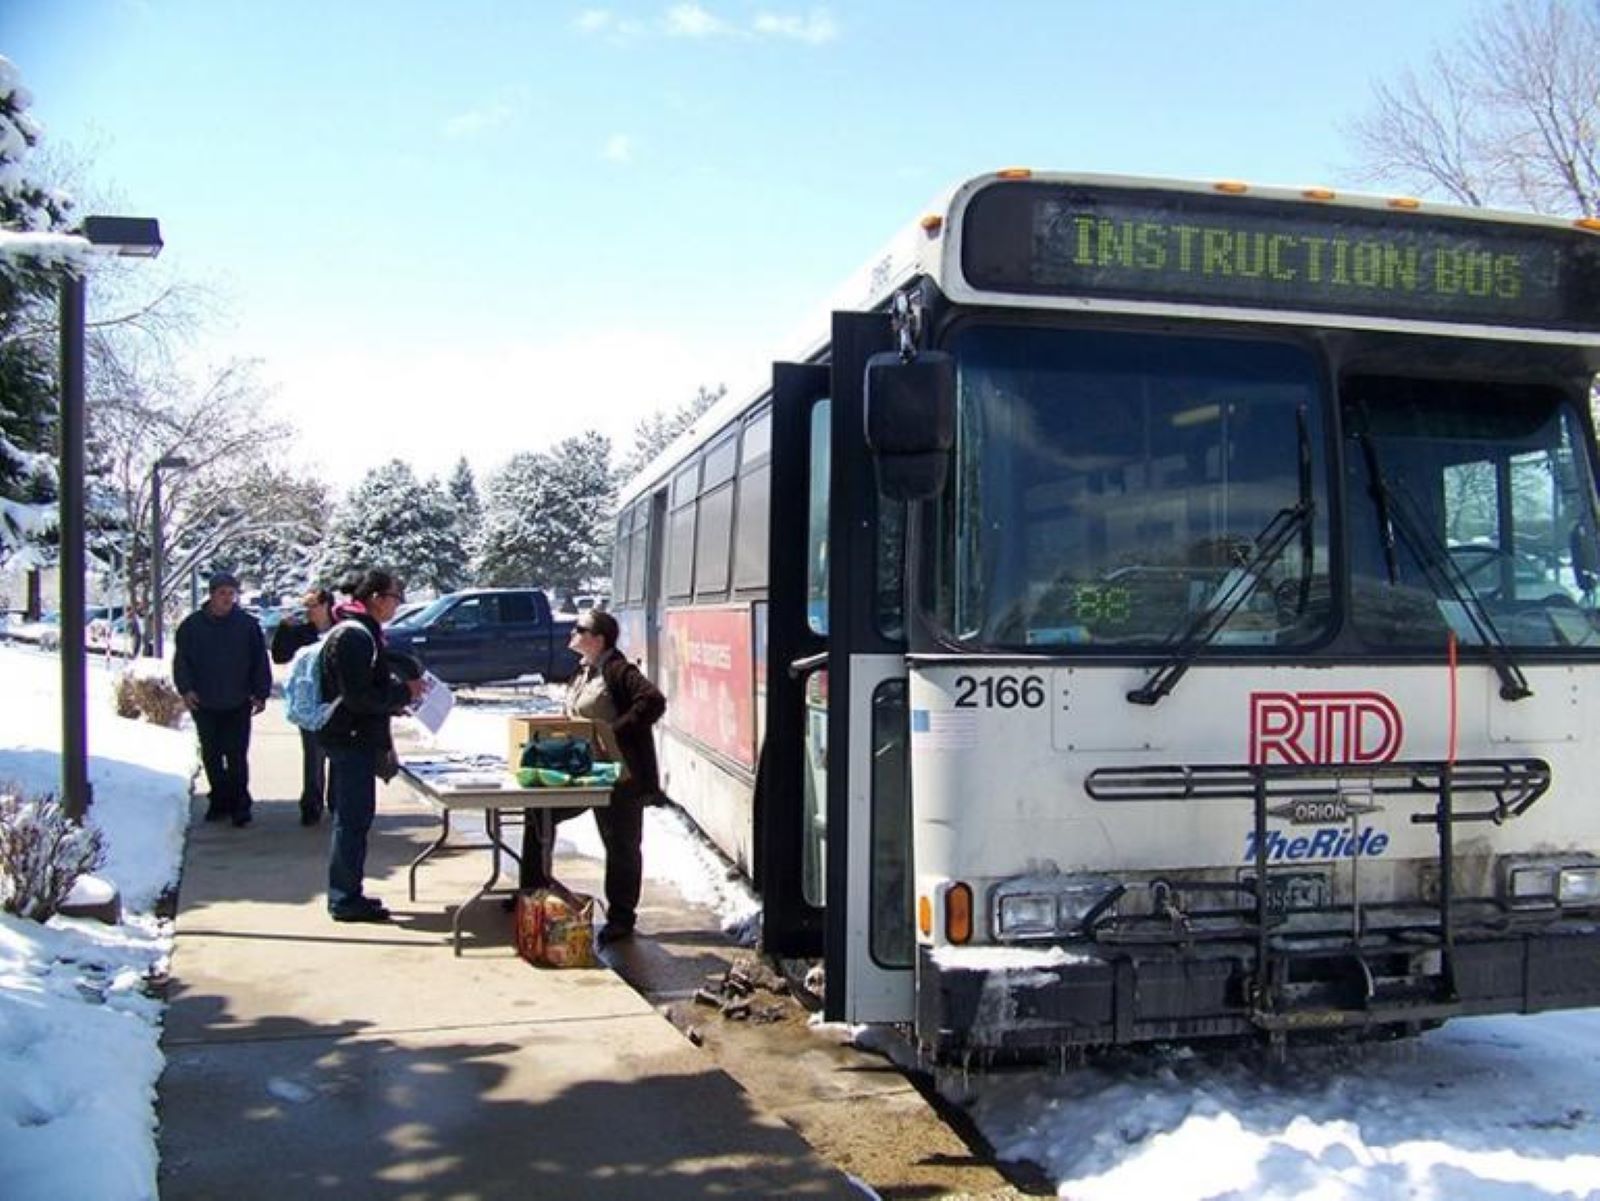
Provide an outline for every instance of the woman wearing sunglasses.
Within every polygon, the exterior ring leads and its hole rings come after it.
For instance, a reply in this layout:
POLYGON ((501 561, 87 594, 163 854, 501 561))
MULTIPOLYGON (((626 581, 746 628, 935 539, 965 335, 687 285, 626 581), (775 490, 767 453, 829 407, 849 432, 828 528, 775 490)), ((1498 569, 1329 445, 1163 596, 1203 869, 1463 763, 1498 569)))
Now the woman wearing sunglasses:
MULTIPOLYGON (((642 829, 644 804, 660 792, 657 761, 651 728, 666 710, 665 697, 642 672, 616 649, 620 627, 612 614, 596 610, 580 614, 568 642, 581 661, 569 685, 566 706, 567 715, 592 720, 609 727, 626 769, 606 805, 593 811, 606 852, 605 888, 607 919, 596 938, 602 945, 632 936, 642 884, 642 829)), ((541 877, 542 850, 536 822, 525 824, 519 885, 524 889, 544 888, 549 882, 541 877)))

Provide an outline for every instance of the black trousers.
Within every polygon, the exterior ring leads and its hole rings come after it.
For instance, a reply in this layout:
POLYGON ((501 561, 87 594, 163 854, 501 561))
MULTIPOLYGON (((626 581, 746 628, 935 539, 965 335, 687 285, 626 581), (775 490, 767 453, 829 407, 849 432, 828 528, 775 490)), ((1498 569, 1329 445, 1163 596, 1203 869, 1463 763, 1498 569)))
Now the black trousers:
POLYGON ((251 706, 247 704, 235 709, 222 710, 196 709, 193 714, 200 745, 202 761, 207 779, 211 812, 228 814, 237 818, 249 816, 252 804, 249 788, 248 753, 251 729, 251 706))
MULTIPOLYGON (((632 928, 642 888, 642 859, 643 799, 625 787, 613 790, 609 805, 594 810, 595 821, 606 851, 605 892, 608 922, 632 928)), ((537 825, 531 813, 525 813, 519 884, 524 890, 548 886, 541 869, 542 848, 537 825)), ((578 815, 583 809, 558 809, 554 814, 556 823, 578 815)))
POLYGON ((316 732, 302 729, 300 733, 303 755, 303 778, 300 805, 303 811, 320 815, 324 809, 327 796, 326 771, 327 755, 319 743, 316 732))

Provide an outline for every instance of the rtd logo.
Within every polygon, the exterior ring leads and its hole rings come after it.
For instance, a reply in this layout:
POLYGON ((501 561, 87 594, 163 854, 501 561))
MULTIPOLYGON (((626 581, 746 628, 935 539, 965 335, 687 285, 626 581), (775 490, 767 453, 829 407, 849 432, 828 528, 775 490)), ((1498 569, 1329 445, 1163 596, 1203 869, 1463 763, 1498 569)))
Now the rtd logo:
POLYGON ((1257 764, 1276 762, 1291 764, 1377 763, 1392 760, 1398 755, 1404 734, 1401 712, 1389 698, 1376 692, 1261 692, 1250 696, 1250 763, 1257 764))

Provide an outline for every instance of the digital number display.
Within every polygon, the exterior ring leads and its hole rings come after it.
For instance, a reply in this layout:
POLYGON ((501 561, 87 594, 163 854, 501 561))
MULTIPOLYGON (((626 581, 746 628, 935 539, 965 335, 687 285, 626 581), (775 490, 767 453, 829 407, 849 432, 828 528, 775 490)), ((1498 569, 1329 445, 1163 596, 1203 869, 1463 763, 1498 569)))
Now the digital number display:
POLYGON ((1121 586, 1106 586, 1082 584, 1072 588, 1070 616, 1084 622, 1105 625, 1118 625, 1126 623, 1132 615, 1132 597, 1129 589, 1121 586))
POLYGON ((1600 237, 1580 231, 1495 224, 1468 219, 1207 195, 1036 183, 1005 183, 981 191, 968 206, 963 233, 963 270, 971 286, 985 290, 1186 302, 1577 329, 1600 329, 1600 237))

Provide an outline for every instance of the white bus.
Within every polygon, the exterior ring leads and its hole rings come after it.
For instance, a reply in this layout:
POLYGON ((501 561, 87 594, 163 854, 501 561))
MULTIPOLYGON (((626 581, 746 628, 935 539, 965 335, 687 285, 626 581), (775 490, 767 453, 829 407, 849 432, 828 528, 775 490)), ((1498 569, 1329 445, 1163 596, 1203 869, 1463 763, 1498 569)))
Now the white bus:
POLYGON ((1207 1036, 1419 1030, 1454 1016, 1600 1005, 1600 559, 1591 393, 1600 360, 1600 223, 1441 207, 1400 197, 1014 171, 969 180, 904 232, 837 297, 811 343, 744 394, 730 394, 624 491, 617 530, 613 610, 671 699, 660 739, 666 791, 751 875, 763 898, 766 949, 825 960, 829 1018, 908 1024, 923 1052, 946 1061, 1207 1036))

